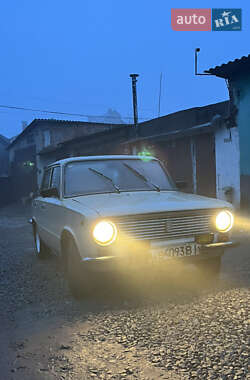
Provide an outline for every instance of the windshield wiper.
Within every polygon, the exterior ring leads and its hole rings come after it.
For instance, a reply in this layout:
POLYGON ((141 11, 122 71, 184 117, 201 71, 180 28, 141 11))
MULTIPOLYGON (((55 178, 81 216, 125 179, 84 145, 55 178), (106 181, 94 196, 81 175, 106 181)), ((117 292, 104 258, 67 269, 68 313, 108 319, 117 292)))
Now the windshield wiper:
POLYGON ((129 169, 131 171, 138 177, 140 178, 145 182, 149 184, 153 187, 154 187, 156 191, 160 192, 160 187, 157 185, 148 180, 145 176, 135 169, 126 163, 123 163, 123 165, 129 169))
POLYGON ((104 178, 110 182, 115 190, 116 190, 117 193, 120 193, 120 191, 119 187, 115 184, 114 184, 112 179, 111 178, 96 170, 92 168, 87 168, 91 171, 97 175, 98 175, 104 178))

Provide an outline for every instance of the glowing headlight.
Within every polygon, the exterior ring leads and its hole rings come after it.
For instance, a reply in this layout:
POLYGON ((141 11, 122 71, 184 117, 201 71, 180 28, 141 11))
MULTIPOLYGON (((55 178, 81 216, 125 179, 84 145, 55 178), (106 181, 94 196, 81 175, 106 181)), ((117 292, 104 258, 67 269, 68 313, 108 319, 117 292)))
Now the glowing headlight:
POLYGON ((227 232, 232 228, 234 220, 233 214, 229 211, 228 210, 224 211, 221 211, 216 217, 216 228, 221 232, 227 232))
POLYGON ((93 230, 93 236, 96 242, 101 245, 106 246, 104 245, 109 245, 114 242, 117 236, 117 230, 115 224, 109 221, 102 221, 98 223, 97 223, 93 230))

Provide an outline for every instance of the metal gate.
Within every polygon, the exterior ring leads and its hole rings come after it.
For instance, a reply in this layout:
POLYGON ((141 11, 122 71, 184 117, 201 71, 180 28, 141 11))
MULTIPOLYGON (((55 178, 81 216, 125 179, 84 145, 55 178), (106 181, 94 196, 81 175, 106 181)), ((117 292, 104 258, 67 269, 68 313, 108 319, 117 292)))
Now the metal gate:
POLYGON ((203 134, 196 137, 196 164, 197 186, 197 194, 204 195, 210 197, 216 197, 216 174, 215 151, 215 143, 213 134, 203 134))

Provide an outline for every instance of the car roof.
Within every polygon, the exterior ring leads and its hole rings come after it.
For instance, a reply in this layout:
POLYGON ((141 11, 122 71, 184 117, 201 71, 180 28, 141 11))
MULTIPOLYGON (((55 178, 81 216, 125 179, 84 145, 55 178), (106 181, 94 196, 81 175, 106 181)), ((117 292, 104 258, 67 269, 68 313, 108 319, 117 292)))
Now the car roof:
POLYGON ((140 155, 104 155, 102 156, 86 156, 72 157, 60 160, 57 161, 48 165, 48 167, 60 164, 60 165, 64 165, 70 162, 81 161, 105 160, 114 159, 138 159, 142 160, 144 159, 146 160, 151 159, 157 160, 157 158, 150 156, 144 155, 146 156, 140 155))

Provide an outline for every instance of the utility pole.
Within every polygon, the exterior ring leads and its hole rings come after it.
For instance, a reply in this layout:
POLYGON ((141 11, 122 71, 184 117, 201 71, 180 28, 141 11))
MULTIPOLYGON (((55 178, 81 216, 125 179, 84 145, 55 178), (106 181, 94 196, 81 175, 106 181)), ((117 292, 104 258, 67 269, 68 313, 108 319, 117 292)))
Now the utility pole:
POLYGON ((134 120, 134 125, 136 129, 136 136, 137 134, 137 130, 138 118, 137 101, 137 95, 136 84, 137 80, 136 78, 140 75, 138 74, 130 74, 130 76, 132 79, 132 86, 133 102, 134 120))

